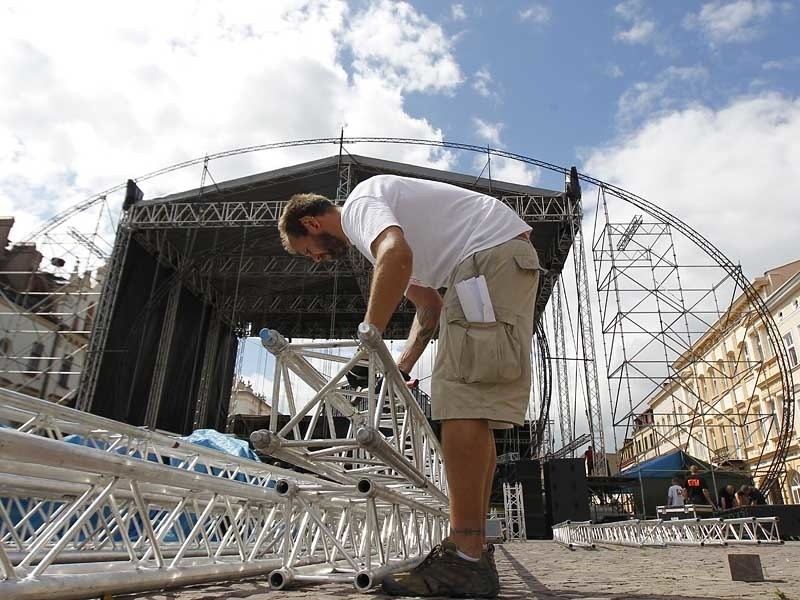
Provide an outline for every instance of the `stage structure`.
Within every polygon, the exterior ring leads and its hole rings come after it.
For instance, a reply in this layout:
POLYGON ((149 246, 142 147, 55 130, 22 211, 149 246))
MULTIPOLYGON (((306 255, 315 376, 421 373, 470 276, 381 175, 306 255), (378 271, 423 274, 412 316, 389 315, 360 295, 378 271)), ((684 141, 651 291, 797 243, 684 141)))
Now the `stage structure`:
MULTIPOLYGON (((317 191, 342 201, 356 182, 377 173, 395 173, 450 182, 500 197, 534 227, 533 239, 545 268, 536 316, 540 340, 534 346, 553 376, 538 368, 527 438, 536 455, 547 454, 546 446, 580 452, 574 440, 589 429, 598 473, 605 469, 604 453, 610 439, 634 465, 660 440, 702 453, 721 468, 752 469, 761 487, 772 488, 781 478, 793 420, 793 385, 785 349, 764 303, 736 265, 696 230, 647 200, 586 174, 507 151, 450 142, 404 139, 339 137, 284 142, 227 151, 170 166, 106 190, 63 212, 24 240, 42 250, 47 239, 76 243, 74 255, 91 256, 92 277, 70 296, 89 308, 48 311, 42 306, 28 306, 20 298, 36 291, 24 282, 38 272, 58 284, 75 268, 48 251, 41 266, 13 269, 19 291, 10 312, 53 318, 40 313, 65 312, 50 337, 75 341, 74 364, 66 366, 48 342, 13 354, 26 368, 5 365, 6 371, 27 370, 35 382, 23 389, 38 396, 37 385, 61 368, 81 378, 78 407, 125 421, 182 433, 200 425, 223 428, 240 340, 265 325, 291 337, 351 339, 364 308, 370 270, 356 254, 337 265, 316 265, 282 254, 274 227, 287 196, 298 191, 317 191), (455 174, 349 154, 358 146, 374 149, 398 145, 424 147, 466 158, 461 164, 473 164, 479 154, 487 159, 481 176, 455 174), (210 174, 216 164, 247 154, 328 147, 331 157, 217 184, 210 174), (563 193, 494 181, 491 177, 491 160, 515 161, 566 180, 563 193), (741 344, 711 361, 706 354, 723 338, 735 316, 759 333, 763 356, 741 344), (199 168, 200 189, 153 199, 138 195, 169 175, 199 168), (737 458, 722 450, 737 448, 735 435, 753 440, 756 426, 768 439, 770 450, 737 458), (746 417, 733 426, 714 398, 727 395, 745 398, 746 417), (586 197, 596 208, 591 244, 580 226, 586 197), (663 411, 670 384, 687 390, 693 401, 675 402, 675 410, 663 411), (120 220, 107 200, 128 189, 120 220), (606 365, 599 365, 594 341, 602 342, 606 365), (713 311, 697 299, 698 293, 714 300, 713 311), (71 316, 85 312, 93 317, 78 323, 71 316), (104 275, 98 264, 108 254, 110 263, 104 275), (741 385, 745 371, 759 384, 741 385), (592 312, 598 290, 601 310, 592 312), (645 236, 667 245, 650 246, 645 236), (97 223, 95 235, 85 223, 97 223), (113 244, 108 230, 118 230, 113 244), (625 288, 632 279, 637 291, 625 288)), ((404 337, 412 314, 403 306, 388 330, 390 337, 404 337)), ((56 399, 75 403, 74 386, 59 393, 56 399)), ((522 447, 517 436, 508 445, 522 447)))

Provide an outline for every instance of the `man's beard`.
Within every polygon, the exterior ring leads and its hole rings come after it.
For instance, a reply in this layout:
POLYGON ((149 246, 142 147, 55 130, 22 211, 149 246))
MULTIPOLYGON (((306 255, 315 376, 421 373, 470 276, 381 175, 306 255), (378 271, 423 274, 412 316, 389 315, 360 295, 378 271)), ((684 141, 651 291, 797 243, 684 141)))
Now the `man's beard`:
POLYGON ((348 251, 348 244, 327 232, 322 232, 317 237, 317 241, 319 244, 325 251, 325 256, 324 260, 333 261, 340 259, 346 256, 348 251))

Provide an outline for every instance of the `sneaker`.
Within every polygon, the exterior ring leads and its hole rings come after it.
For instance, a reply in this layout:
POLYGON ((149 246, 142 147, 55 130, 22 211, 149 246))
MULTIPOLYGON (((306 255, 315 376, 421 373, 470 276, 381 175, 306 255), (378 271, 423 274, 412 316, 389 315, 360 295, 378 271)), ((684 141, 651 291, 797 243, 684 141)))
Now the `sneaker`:
POLYGON ((486 549, 483 553, 491 569, 492 575, 497 584, 499 589, 499 576, 496 565, 495 560, 495 546, 491 543, 487 543, 486 549))
POLYGON ((456 598, 474 597, 479 598, 494 598, 499 592, 499 584, 496 574, 488 560, 487 553, 483 553, 478 561, 473 562, 460 557, 453 542, 446 540, 434 548, 422 563, 409 572, 395 573, 384 578, 382 585, 384 592, 391 595, 426 597, 442 596, 456 598))

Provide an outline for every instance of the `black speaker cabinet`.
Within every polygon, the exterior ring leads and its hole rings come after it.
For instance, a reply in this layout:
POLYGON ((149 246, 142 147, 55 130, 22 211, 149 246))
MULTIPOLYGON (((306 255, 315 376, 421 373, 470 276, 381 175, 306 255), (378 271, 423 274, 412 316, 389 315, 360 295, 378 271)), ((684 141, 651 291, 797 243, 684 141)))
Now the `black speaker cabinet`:
POLYGON ((574 521, 590 521, 589 493, 583 459, 555 459, 544 463, 545 502, 548 521, 550 526, 569 520, 574 521))

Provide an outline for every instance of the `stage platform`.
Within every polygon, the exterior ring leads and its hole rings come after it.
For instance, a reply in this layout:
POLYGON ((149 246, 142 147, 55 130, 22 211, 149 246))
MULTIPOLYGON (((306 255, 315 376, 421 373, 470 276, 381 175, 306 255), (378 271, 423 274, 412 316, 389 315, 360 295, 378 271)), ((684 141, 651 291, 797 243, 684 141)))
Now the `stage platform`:
MULTIPOLYGON (((631 548, 623 547, 600 547, 595 550, 570 550, 554 542, 542 541, 498 545, 496 556, 502 584, 500 599, 558 600, 562 599, 601 600, 623 599, 630 600, 687 600, 726 599, 753 600, 771 598, 800 598, 800 571, 796 566, 800 543, 790 542, 780 546, 631 548), (731 582, 727 556, 735 553, 754 553, 760 556, 766 581, 758 583, 731 582)), ((271 591, 265 581, 259 580, 123 597, 127 600, 211 600, 235 599, 248 600, 309 600, 323 599, 354 600, 385 597, 377 591, 364 595, 343 584, 328 584, 278 592, 271 591)))

